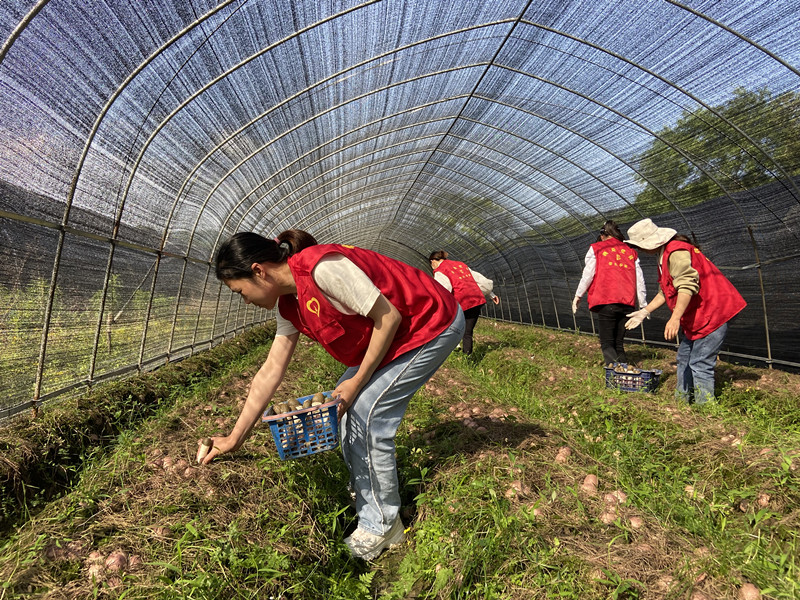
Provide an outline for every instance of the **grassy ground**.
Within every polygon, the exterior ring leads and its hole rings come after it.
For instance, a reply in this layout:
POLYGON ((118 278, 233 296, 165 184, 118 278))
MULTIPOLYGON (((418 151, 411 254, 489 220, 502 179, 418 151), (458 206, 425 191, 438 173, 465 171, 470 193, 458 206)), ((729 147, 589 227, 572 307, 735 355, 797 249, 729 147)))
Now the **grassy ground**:
MULTIPOLYGON (((185 598, 364 599, 693 598, 737 598, 753 584, 764 598, 799 598, 798 529, 800 518, 800 376, 725 363, 718 364, 719 403, 694 409, 674 401, 674 351, 630 345, 631 360, 645 367, 665 370, 655 394, 619 392, 605 387, 598 341, 592 337, 485 321, 478 322, 475 354, 468 358, 455 352, 413 401, 397 439, 408 541, 369 564, 350 558, 342 540, 356 522, 347 502, 346 475, 338 450, 286 462, 279 459, 268 429, 260 426, 242 450, 201 469, 192 464, 199 437, 230 429, 266 348, 233 362, 225 374, 197 385, 119 439, 113 449, 89 459, 72 489, 0 539, 0 598, 185 598)), ((286 399, 331 388, 342 369, 314 344, 301 342, 281 394, 286 399)))

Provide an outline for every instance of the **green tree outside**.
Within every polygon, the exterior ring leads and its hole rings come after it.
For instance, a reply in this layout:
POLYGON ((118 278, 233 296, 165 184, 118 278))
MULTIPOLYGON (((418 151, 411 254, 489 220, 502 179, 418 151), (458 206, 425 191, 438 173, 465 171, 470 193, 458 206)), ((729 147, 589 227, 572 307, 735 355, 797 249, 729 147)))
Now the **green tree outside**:
POLYGON ((800 94, 788 92, 775 96, 765 88, 753 91, 737 88, 731 99, 712 110, 704 108, 685 112, 674 126, 663 128, 650 146, 638 158, 639 171, 635 176, 637 181, 645 186, 634 201, 641 214, 658 214, 672 209, 667 197, 679 206, 690 206, 722 195, 726 192, 736 192, 757 187, 800 172, 800 94))

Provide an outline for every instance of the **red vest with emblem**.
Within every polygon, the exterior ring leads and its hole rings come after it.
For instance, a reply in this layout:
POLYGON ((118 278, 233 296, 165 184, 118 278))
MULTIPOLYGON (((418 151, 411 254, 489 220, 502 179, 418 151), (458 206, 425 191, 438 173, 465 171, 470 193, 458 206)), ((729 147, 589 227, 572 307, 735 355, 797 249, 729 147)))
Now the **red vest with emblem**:
POLYGON ((746 306, 746 302, 733 285, 710 260, 708 260, 694 245, 680 241, 669 241, 665 247, 660 265, 659 283, 665 296, 668 307, 673 310, 677 301, 677 291, 673 284, 673 279, 669 272, 668 265, 670 253, 679 250, 687 250, 691 257, 691 266, 698 272, 700 288, 698 292, 692 296, 688 306, 681 319, 681 326, 687 338, 693 340, 707 336, 736 315, 746 306))
POLYGON ((443 260, 434 271, 443 273, 450 281, 453 288, 453 294, 464 311, 474 307, 484 305, 486 302, 482 292, 473 277, 468 266, 464 263, 452 260, 443 260))
POLYGON ((590 245, 595 255, 595 275, 589 287, 587 297, 590 310, 602 305, 611 304, 636 305, 636 262, 638 255, 634 249, 626 244, 614 238, 610 238, 590 245))
POLYGON ((375 325, 370 318, 358 314, 350 315, 340 312, 328 301, 311 276, 313 269, 324 256, 335 253, 343 255, 361 269, 401 314, 402 320, 391 344, 379 367, 384 366, 395 358, 432 340, 451 324, 457 312, 457 305, 451 294, 425 273, 406 264, 371 251, 350 246, 329 244, 311 246, 290 257, 288 263, 297 287, 297 296, 280 296, 278 304, 280 314, 294 325, 297 330, 320 343, 334 358, 347 366, 361 365, 375 325))

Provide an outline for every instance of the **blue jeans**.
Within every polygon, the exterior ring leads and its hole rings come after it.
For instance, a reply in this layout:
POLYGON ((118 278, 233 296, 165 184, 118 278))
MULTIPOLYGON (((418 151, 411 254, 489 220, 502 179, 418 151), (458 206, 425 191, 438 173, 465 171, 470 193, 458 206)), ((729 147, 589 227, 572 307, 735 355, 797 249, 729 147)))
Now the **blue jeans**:
MULTIPOLYGON (((439 336, 422 346, 401 355, 375 373, 342 418, 340 425, 342 454, 350 473, 351 485, 356 495, 356 509, 359 521, 359 527, 377 535, 386 534, 398 517, 401 503, 395 451, 395 435, 413 394, 428 381, 462 339, 465 326, 463 311, 459 308, 452 323, 439 336)), ((359 367, 349 367, 340 379, 340 383, 352 377, 359 367)))
POLYGON ((705 337, 694 340, 688 340, 683 334, 677 353, 677 372, 676 397, 700 405, 715 398, 715 377, 714 370, 718 354, 727 332, 728 324, 724 324, 705 337))

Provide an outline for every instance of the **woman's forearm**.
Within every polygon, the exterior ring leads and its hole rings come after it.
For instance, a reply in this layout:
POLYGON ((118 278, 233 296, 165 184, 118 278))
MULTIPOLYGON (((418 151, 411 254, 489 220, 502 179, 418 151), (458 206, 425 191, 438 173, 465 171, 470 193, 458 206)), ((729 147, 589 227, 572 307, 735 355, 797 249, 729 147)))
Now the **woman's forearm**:
POLYGON ((359 386, 359 391, 372 375, 385 356, 394 339, 402 318, 398 310, 388 300, 385 296, 380 295, 368 315, 373 320, 374 325, 370 341, 360 367, 354 377, 359 386))
POLYGON ((245 404, 230 435, 234 440, 237 449, 243 444, 271 401, 284 376, 298 339, 299 333, 291 336, 276 336, 265 363, 261 367, 252 380, 245 404))

